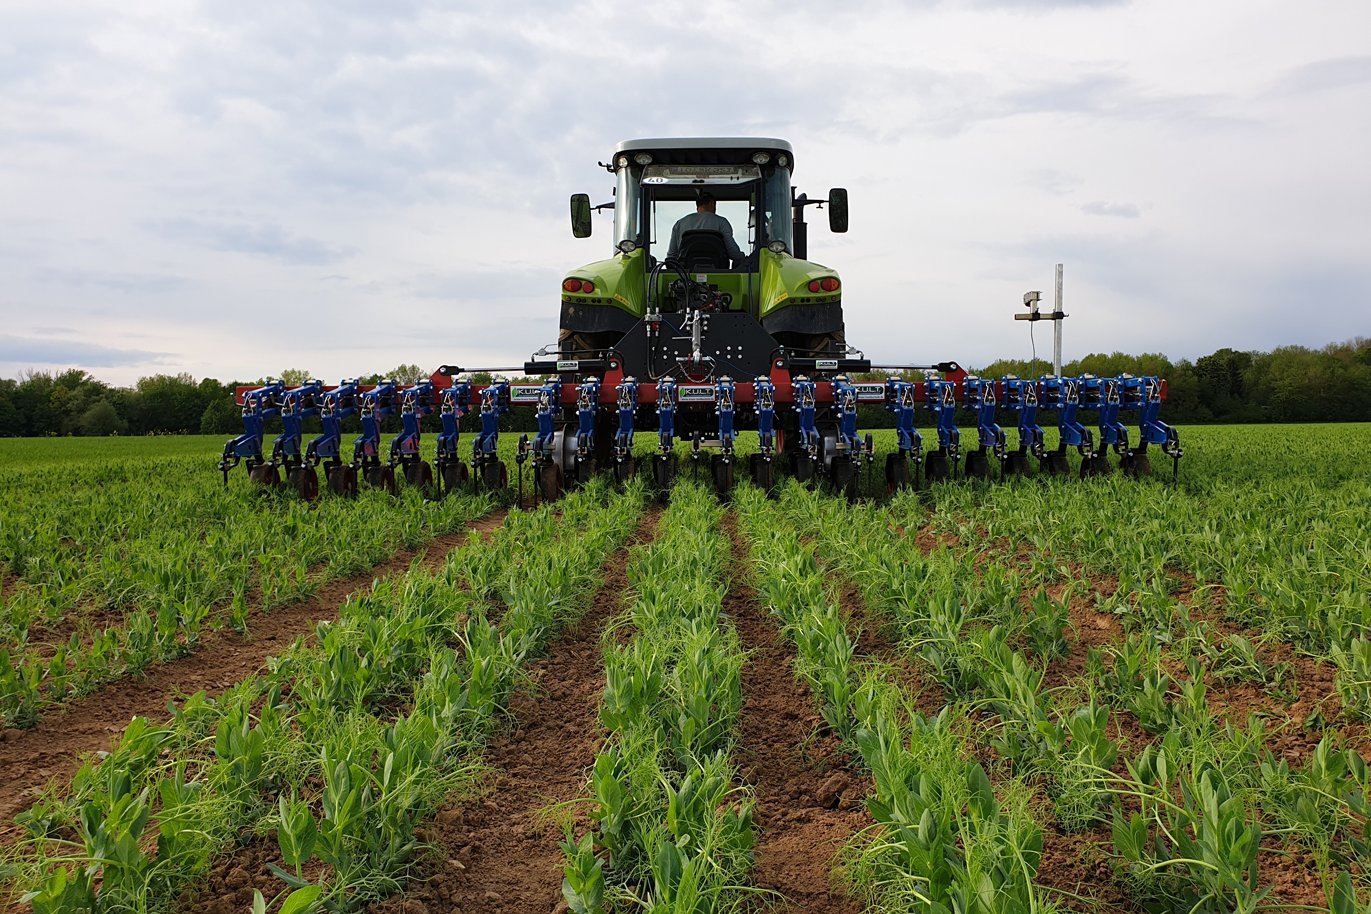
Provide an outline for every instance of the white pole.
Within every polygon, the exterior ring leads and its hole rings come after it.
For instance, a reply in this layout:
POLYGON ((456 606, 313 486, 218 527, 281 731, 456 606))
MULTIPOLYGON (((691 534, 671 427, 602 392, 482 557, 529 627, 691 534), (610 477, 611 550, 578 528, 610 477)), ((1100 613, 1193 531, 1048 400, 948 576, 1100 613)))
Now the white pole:
POLYGON ((1063 264, 1056 264, 1054 320, 1054 374, 1059 379, 1062 375, 1062 327, 1064 314, 1063 309, 1063 264))

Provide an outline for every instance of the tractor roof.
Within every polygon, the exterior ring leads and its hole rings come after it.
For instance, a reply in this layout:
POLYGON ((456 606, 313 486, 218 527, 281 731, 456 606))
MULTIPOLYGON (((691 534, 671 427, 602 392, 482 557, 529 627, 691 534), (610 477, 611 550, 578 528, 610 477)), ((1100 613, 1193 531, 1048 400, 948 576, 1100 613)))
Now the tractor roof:
POLYGON ((794 155, 790 144, 784 140, 773 138, 739 137, 692 137, 688 138, 649 138, 629 140, 620 143, 614 152, 616 156, 623 153, 650 152, 656 162, 663 164, 692 164, 711 165, 750 164, 753 153, 766 152, 774 156, 783 153, 788 157, 790 171, 794 170, 794 155))

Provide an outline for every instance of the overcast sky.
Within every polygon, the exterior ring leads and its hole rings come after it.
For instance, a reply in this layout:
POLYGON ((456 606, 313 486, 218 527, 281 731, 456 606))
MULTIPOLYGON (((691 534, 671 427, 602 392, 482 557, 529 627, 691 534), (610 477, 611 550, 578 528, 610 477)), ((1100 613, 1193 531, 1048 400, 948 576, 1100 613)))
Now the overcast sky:
MULTIPOLYGON (((0 376, 78 366, 117 384, 160 371, 245 379, 301 367, 329 380, 414 363, 511 364, 556 337, 560 280, 567 269, 607 255, 612 235, 608 213, 587 241, 570 237, 566 197, 579 190, 609 200, 610 177, 597 166, 620 140, 640 136, 741 135, 785 137, 796 147, 796 185, 812 195, 843 185, 851 195, 851 232, 811 231, 810 256, 841 271, 849 340, 878 360, 956 359, 968 364, 1029 354, 1028 325, 1011 319, 1027 289, 1051 290, 1054 263, 1066 263, 1066 357, 1116 348, 1194 358, 1222 346, 1263 349, 1371 334, 1371 2, 1294 3, 1265 0, 876 2, 506 3, 355 0, 192 3, 2 0, 0 33, 0 376)), ((1049 324, 1038 329, 1038 353, 1050 352, 1049 324)))

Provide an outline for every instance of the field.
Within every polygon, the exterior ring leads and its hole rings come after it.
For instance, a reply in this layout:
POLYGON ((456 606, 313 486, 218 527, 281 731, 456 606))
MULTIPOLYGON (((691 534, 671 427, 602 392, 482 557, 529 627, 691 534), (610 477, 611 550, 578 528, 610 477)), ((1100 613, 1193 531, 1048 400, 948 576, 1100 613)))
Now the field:
POLYGON ((1060 911, 1241 912, 1295 910, 1371 913, 1371 473, 1371 425, 1183 428, 1186 453, 1177 487, 1158 459, 1155 479, 956 481, 859 505, 789 483, 769 495, 742 483, 724 503, 687 472, 664 505, 639 486, 599 481, 535 510, 511 508, 509 497, 467 492, 432 503, 413 490, 307 503, 252 493, 240 474, 225 487, 214 469, 220 438, 0 440, 0 845, 0 895, 20 910, 47 912, 723 912, 739 910, 1001 914, 1060 911))

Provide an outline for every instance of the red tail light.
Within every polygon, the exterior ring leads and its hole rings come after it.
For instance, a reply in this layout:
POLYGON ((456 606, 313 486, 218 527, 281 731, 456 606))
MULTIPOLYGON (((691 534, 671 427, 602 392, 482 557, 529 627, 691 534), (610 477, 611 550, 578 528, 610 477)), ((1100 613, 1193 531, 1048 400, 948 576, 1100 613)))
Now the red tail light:
POLYGON ((821 284, 819 280, 811 280, 808 284, 808 288, 810 292, 815 293, 821 291, 821 284))
POLYGON ((581 284, 581 291, 584 293, 593 293, 595 290, 595 286, 593 282, 588 280, 583 280, 581 284))
POLYGON ((840 284, 838 279, 835 277, 826 277, 820 281, 820 286, 824 292, 832 292, 837 290, 840 284))
POLYGON ((564 281, 562 285, 564 290, 567 292, 572 293, 580 292, 582 289, 582 281, 575 278, 569 278, 564 281))

